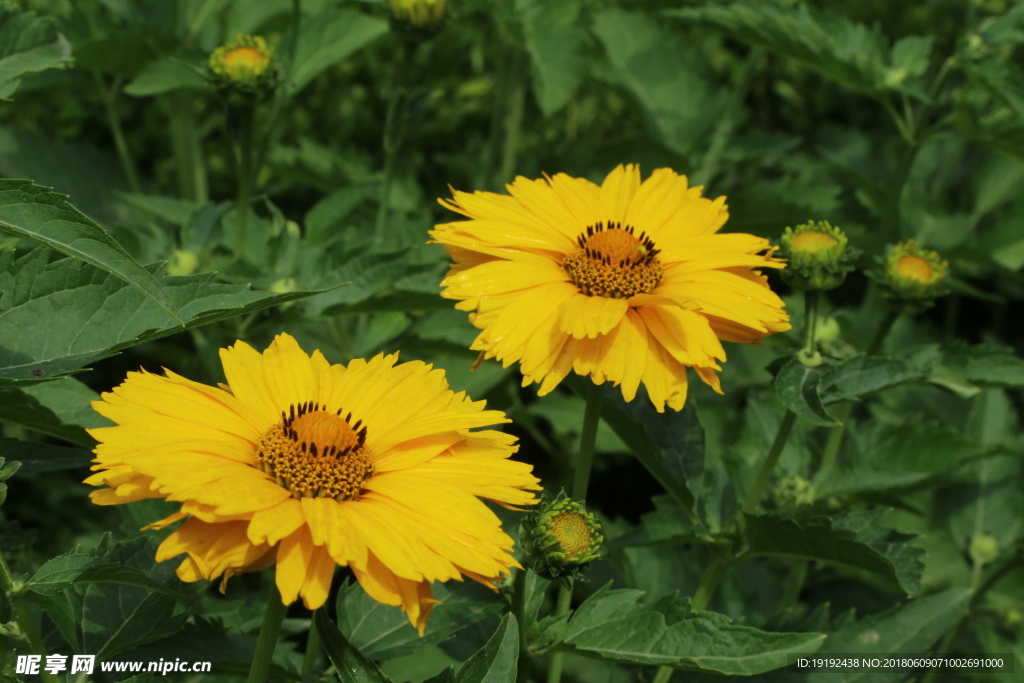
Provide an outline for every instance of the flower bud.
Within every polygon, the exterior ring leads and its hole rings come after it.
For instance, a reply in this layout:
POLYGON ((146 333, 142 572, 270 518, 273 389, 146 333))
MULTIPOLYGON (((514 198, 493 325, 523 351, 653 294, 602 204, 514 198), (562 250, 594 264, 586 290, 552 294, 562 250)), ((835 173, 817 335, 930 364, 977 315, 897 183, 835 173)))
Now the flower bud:
POLYGON ((579 580, 585 579, 582 572, 591 561, 600 557, 603 537, 599 532, 601 527, 583 505, 568 498, 563 491, 550 504, 544 500, 522 521, 520 528, 520 538, 525 554, 525 564, 539 576, 569 585, 569 577, 579 580))
POLYGON ((847 238, 844 232, 825 221, 812 221, 793 228, 787 227, 782 235, 779 256, 786 258, 788 262, 781 275, 790 286, 798 290, 829 290, 839 286, 845 278, 846 274, 854 269, 853 261, 858 251, 849 247, 847 238))
POLYGON ((973 536, 970 543, 969 554, 973 563, 977 565, 981 565, 988 564, 998 559, 1000 553, 997 539, 988 534, 980 533, 973 536))
POLYGON ((276 73, 273 68, 272 52, 263 37, 238 34, 234 41, 218 48, 210 57, 209 66, 215 76, 221 90, 253 100, 264 99, 273 89, 276 82, 276 73))
POLYGON ((392 29, 413 38, 427 38, 440 29, 446 14, 447 6, 447 0, 387 0, 391 18, 392 29))
POLYGON ((185 276, 192 275, 198 269, 199 261, 195 253, 189 250, 179 249, 175 249, 168 262, 166 270, 167 274, 171 276, 185 276))
POLYGON ((883 289, 883 294, 906 312, 912 314, 920 313, 932 305, 935 298, 948 293, 946 278, 949 265, 937 252, 920 248, 915 240, 911 239, 888 248, 886 256, 882 259, 880 268, 871 274, 883 289))

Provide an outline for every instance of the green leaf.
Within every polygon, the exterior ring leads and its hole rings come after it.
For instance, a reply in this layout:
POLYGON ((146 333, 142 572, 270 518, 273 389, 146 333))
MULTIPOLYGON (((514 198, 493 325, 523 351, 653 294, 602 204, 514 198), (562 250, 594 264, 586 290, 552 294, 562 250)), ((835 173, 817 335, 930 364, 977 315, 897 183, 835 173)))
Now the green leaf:
POLYGON ((140 645, 167 637, 178 631, 189 616, 187 611, 175 615, 175 592, 166 590, 172 585, 181 585, 175 576, 175 562, 155 563, 155 549, 147 539, 141 538, 112 545, 107 535, 95 551, 90 554, 105 564, 121 565, 137 570, 165 589, 159 591, 146 587, 124 583, 74 583, 64 591, 75 618, 82 651, 96 654, 98 660, 103 661, 140 645))
POLYGON ((805 5, 793 8, 763 3, 737 2, 726 5, 715 5, 667 11, 667 14, 714 27, 741 41, 797 60, 805 66, 857 91, 870 94, 878 93, 883 85, 888 50, 885 39, 877 29, 854 23, 839 15, 813 11, 805 5))
POLYGON ((49 253, 41 249, 16 260, 10 251, 0 256, 0 289, 10 294, 10 307, 0 312, 0 385, 39 383, 79 371, 90 363, 116 354, 126 348, 192 328, 310 296, 319 293, 302 291, 280 294, 251 291, 248 285, 228 285, 215 283, 213 273, 181 277, 161 276, 156 280, 157 265, 147 269, 181 313, 185 323, 183 328, 170 321, 157 306, 121 281, 74 259, 63 259, 48 263, 49 253))
POLYGON ((897 581, 909 597, 919 593, 924 566, 920 560, 927 551, 910 543, 918 537, 912 534, 907 534, 879 525, 878 521, 885 515, 885 510, 876 508, 867 510, 851 509, 832 517, 833 528, 855 532, 858 539, 886 557, 894 566, 897 581))
MULTIPOLYGON (((692 403, 682 411, 655 412, 649 403, 645 390, 641 388, 633 402, 625 403, 618 388, 609 386, 604 388, 606 398, 602 406, 602 419, 629 448, 641 463, 678 502, 689 518, 696 523, 694 509, 695 497, 688 485, 699 486, 700 475, 704 467, 704 432, 692 403)), ((590 379, 571 375, 566 381, 579 396, 585 398, 588 392, 590 379)))
MULTIPOLYGON (((0 420, 20 425, 38 432, 59 438, 84 448, 92 448, 96 442, 80 426, 65 422, 53 409, 25 391, 28 387, 19 387, 3 386, 0 379, 0 420)), ((0 339, 2 339, 2 330, 0 330, 0 339)))
POLYGON ((358 583, 345 582, 339 590, 337 600, 338 626, 353 646, 366 655, 377 660, 384 660, 404 656, 422 648, 442 643, 463 629, 501 611, 502 603, 491 592, 474 582, 464 582, 449 590, 448 584, 434 584, 434 598, 441 603, 433 608, 425 635, 421 638, 406 616, 398 607, 385 605, 368 596, 358 583))
POLYGON ((125 281, 159 306, 165 314, 179 323, 183 322, 175 304, 153 275, 134 260, 105 230, 66 201, 66 197, 29 181, 2 179, 0 183, 0 230, 35 240, 54 250, 84 261, 125 281))
POLYGON ((784 365, 775 378, 774 385, 780 400, 799 417, 816 425, 831 426, 839 424, 825 409, 819 394, 819 384, 828 372, 828 368, 822 366, 811 368, 805 366, 797 358, 793 358, 784 365))
POLYGON ((198 90, 211 89, 211 84, 203 74, 207 56, 195 50, 184 49, 175 54, 164 56, 147 63, 124 89, 125 94, 137 97, 147 97, 183 89, 198 90))
POLYGON ((971 383, 984 387, 1001 388, 1024 387, 1024 360, 1015 355, 1012 348, 983 345, 956 349, 946 354, 943 360, 943 365, 971 383))
POLYGON ((783 556, 824 562, 874 573, 900 584, 909 595, 919 590, 923 565, 916 559, 925 551, 907 546, 910 552, 899 552, 898 546, 914 538, 886 529, 879 532, 872 525, 878 515, 863 513, 834 520, 825 516, 816 516, 799 519, 788 518, 776 513, 757 515, 744 513, 744 537, 749 555, 783 556), (862 538, 865 533, 878 548, 862 538))
POLYGON ((322 72, 351 55, 387 31, 387 23, 350 9, 338 9, 332 7, 317 15, 304 20, 301 25, 295 64, 292 74, 293 92, 297 92, 322 72))
POLYGON ((374 185, 364 184, 341 188, 333 192, 322 199, 306 214, 304 223, 306 240, 309 245, 317 245, 330 243, 332 235, 340 235, 343 221, 370 196, 375 189, 374 185))
POLYGON ((173 35, 157 31, 151 24, 126 28, 117 28, 110 30, 100 37, 76 44, 74 54, 76 67, 96 70, 125 78, 132 78, 145 66, 162 53, 174 48, 177 41, 173 35))
MULTIPOLYGON (((829 636, 820 654, 824 656, 832 654, 899 654, 916 655, 927 652, 953 627, 966 612, 971 598, 971 590, 957 588, 911 601, 901 606, 845 624, 829 636)), ((858 681, 876 683, 900 681, 905 677, 905 671, 881 672, 850 672, 833 670, 826 673, 813 673, 807 679, 813 683, 851 683, 858 681)))
POLYGON ((988 89, 992 95, 1009 107, 1019 117, 1024 119, 1024 77, 1021 73, 1019 68, 1004 58, 992 56, 969 65, 968 73, 988 89))
POLYGON ((70 63, 71 49, 66 39, 59 34, 52 19, 38 16, 30 12, 24 13, 9 5, 0 6, 0 99, 8 99, 18 88, 21 77, 27 74, 65 66, 70 63))
POLYGON ((818 389, 822 402, 826 404, 842 400, 856 400, 861 396, 907 382, 923 378, 923 373, 905 361, 900 359, 871 356, 858 356, 834 366, 820 381, 818 389))
POLYGON ((610 547, 621 546, 676 545, 694 543, 701 536, 701 531, 688 521, 677 501, 673 497, 661 495, 651 499, 656 511, 643 514, 640 523, 635 530, 605 543, 610 547))
POLYGON ((560 648, 610 661, 651 665, 664 665, 684 670, 731 675, 753 675, 786 666, 789 653, 811 653, 818 650, 825 638, 821 633, 772 633, 733 623, 728 617, 712 612, 691 610, 689 599, 682 599, 673 593, 653 603, 637 602, 644 593, 633 590, 610 590, 610 583, 590 597, 577 609, 568 623, 560 648))
POLYGON ((637 99, 665 145, 676 152, 685 153, 696 144, 704 141, 704 136, 714 123, 725 100, 725 94, 714 88, 702 73, 702 61, 686 47, 687 43, 653 18, 641 13, 633 13, 618 9, 609 9, 594 15, 593 31, 604 47, 609 60, 621 82, 637 99))
POLYGON ((579 0, 563 0, 556 3, 543 2, 517 3, 517 7, 522 12, 527 51, 531 59, 533 92, 544 116, 550 116, 564 107, 568 102, 587 71, 587 33, 578 23, 582 7, 579 0))
POLYGON ((41 472, 70 469, 83 469, 88 468, 94 455, 89 451, 84 449, 55 446, 45 443, 21 441, 7 438, 0 438, 0 457, 19 461, 22 465, 22 471, 26 473, 41 472))
POLYGON ((181 598, 181 594, 155 581, 138 569, 121 564, 105 562, 93 556, 79 553, 71 553, 48 560, 25 584, 29 589, 39 594, 53 596, 74 584, 89 583, 114 583, 141 587, 151 591, 181 598))
POLYGON ((339 628, 332 622, 323 609, 314 611, 314 620, 324 649, 333 664, 340 679, 344 683, 390 683, 390 679, 383 675, 374 662, 363 654, 346 640, 339 628))
POLYGON ((516 683, 519 652, 519 634, 516 619, 511 613, 506 613, 497 629, 484 646, 460 666, 451 668, 439 675, 424 683, 516 683))

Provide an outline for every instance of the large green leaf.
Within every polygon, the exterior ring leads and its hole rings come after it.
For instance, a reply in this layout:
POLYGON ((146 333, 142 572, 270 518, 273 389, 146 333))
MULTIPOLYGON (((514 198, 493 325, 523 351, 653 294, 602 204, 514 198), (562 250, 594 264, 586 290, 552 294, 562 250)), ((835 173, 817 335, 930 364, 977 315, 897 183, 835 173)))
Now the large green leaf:
POLYGON ((854 23, 838 15, 814 11, 804 5, 794 8, 765 3, 736 2, 670 11, 671 15, 717 28, 736 39, 792 58, 836 81, 861 92, 873 94, 883 89, 888 58, 888 51, 885 39, 877 29, 854 23))
MULTIPOLYGON (((956 588, 911 601, 902 606, 855 621, 851 619, 834 632, 830 633, 825 645, 819 654, 826 656, 834 654, 856 654, 879 655, 895 654, 918 655, 926 652, 957 623, 967 610, 971 597, 970 590, 956 588)), ((813 683, 852 683, 856 681, 876 683, 885 683, 903 680, 907 671, 841 671, 833 669, 828 672, 813 673, 808 679, 813 683)))
POLYGON ((527 51, 531 59, 533 92, 543 115, 550 116, 566 105, 585 74, 587 69, 587 32, 577 23, 582 9, 581 0, 563 0, 559 2, 521 2, 516 5, 522 12, 527 51))
POLYGON ((123 280, 155 303, 165 314, 178 322, 182 321, 175 303, 150 271, 139 264, 101 227, 66 201, 66 197, 26 180, 1 179, 0 184, 0 229, 17 235, 35 240, 54 250, 84 261, 123 280))
MULTIPOLYGON (((95 444, 95 440, 87 434, 83 427, 62 417, 53 405, 47 405, 46 400, 54 397, 45 395, 41 398, 28 393, 30 386, 20 387, 4 386, 0 385, 0 421, 17 424, 41 433, 56 437, 85 448, 92 448, 95 444)), ((86 408, 88 403, 82 403, 81 407, 86 408)))
POLYGON ((75 552, 49 559, 26 583, 26 588, 42 595, 55 595, 75 584, 86 583, 114 583, 141 587, 155 592, 181 598, 180 594, 155 581, 139 569, 121 564, 107 562, 95 555, 75 552))
POLYGON ((577 609, 566 626, 562 640, 558 647, 591 657, 620 662, 670 666, 677 669, 731 675, 753 675, 785 666, 789 653, 813 653, 820 647, 826 636, 815 633, 775 633, 733 623, 727 616, 711 612, 691 610, 690 600, 669 595, 653 603, 638 602, 643 593, 635 590, 611 590, 609 584, 596 592, 577 609))
POLYGON ((503 604, 492 593, 475 582, 468 581, 450 588, 448 584, 434 584, 434 599, 441 602, 433 608, 425 635, 421 638, 406 616, 398 607, 385 605, 368 596, 358 583, 346 582, 339 591, 337 599, 338 625, 352 645, 368 656, 381 660, 403 656, 419 649, 444 642, 463 629, 500 611, 503 604))
POLYGON ((1007 388, 1024 386, 1024 360, 1015 355, 1012 348, 983 345, 955 348, 945 354, 942 364, 963 378, 976 385, 995 388, 1007 388))
POLYGON ((346 58, 387 31, 387 23, 351 9, 339 9, 331 7, 320 14, 303 20, 300 30, 296 60, 291 79, 296 93, 322 72, 346 58))
POLYGON ((452 667, 436 677, 430 679, 424 683, 514 683, 517 677, 519 650, 519 634, 516 619, 511 613, 507 613, 502 619, 497 629, 482 649, 477 652, 459 667, 452 667))
POLYGON ((617 9, 609 9, 596 14, 592 29, 603 45, 616 74, 623 84, 637 99, 665 145, 676 152, 685 153, 698 143, 703 142, 706 133, 714 123, 724 101, 724 93, 715 89, 703 75, 701 61, 686 47, 687 43, 650 16, 617 9))
POLYGON ((807 367, 794 357, 781 368, 775 378, 774 385, 780 400, 799 417, 815 425, 828 426, 839 424, 825 409, 819 394, 819 384, 829 371, 825 366, 807 367))
POLYGON ((86 469, 94 456, 90 451, 83 449, 62 447, 44 443, 22 441, 6 438, 0 438, 0 458, 22 462, 21 472, 25 473, 50 471, 68 469, 86 469))
POLYGON ((212 273, 183 277, 157 276, 158 268, 150 265, 147 271, 164 291, 185 320, 184 328, 173 322, 150 300, 120 280, 74 259, 63 259, 48 263, 49 252, 41 249, 17 260, 10 251, 0 257, 0 287, 9 306, 0 313, 0 385, 39 383, 78 371, 96 360, 114 355, 123 349, 181 331, 309 296, 318 292, 296 292, 277 294, 251 291, 248 285, 229 285, 214 283, 212 273))
POLYGON ((52 19, 38 17, 33 13, 24 13, 9 5, 2 5, 0 9, 0 99, 8 99, 19 86, 21 77, 27 74, 65 66, 70 63, 71 49, 66 39, 59 33, 52 19))
POLYGON ((906 544, 914 537, 872 526, 878 515, 874 513, 858 513, 834 520, 825 516, 811 516, 801 519, 788 518, 776 513, 759 515, 744 514, 744 537, 749 555, 773 555, 820 561, 879 574, 901 585, 907 594, 915 594, 920 589, 920 577, 924 567, 917 558, 925 551, 906 544))
POLYGON ((841 400, 855 400, 861 396, 923 377, 923 373, 902 359, 871 356, 859 356, 835 365, 821 381, 818 388, 823 404, 841 400))
POLYGON ((324 649, 333 664, 342 683, 390 683, 390 679, 383 674, 374 662, 352 645, 327 615, 325 610, 321 609, 314 612, 314 621, 324 649))

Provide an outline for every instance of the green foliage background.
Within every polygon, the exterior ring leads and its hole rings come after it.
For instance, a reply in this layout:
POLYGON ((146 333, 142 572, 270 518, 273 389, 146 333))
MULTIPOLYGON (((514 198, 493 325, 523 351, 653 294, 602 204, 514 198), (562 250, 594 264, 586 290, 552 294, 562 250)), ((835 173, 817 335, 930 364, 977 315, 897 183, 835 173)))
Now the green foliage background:
MULTIPOLYGON (((1021 434, 1024 265, 1024 4, 1002 0, 705 2, 672 0, 452 0, 444 27, 417 48, 389 27, 384 3, 368 0, 25 0, 0 13, 0 345, 0 529, 0 549, 49 652, 97 654, 101 660, 212 659, 216 670, 187 680, 219 682, 246 676, 271 573, 235 577, 225 597, 206 584, 180 584, 169 563, 152 562, 157 533, 138 529, 167 513, 161 501, 106 508, 90 505, 84 484, 93 441, 84 430, 106 423, 88 404, 141 365, 213 384, 222 380, 216 350, 240 338, 261 349, 281 330, 338 363, 392 349, 446 369, 452 386, 509 413, 526 459, 552 495, 572 480, 588 381, 577 378, 542 400, 492 361, 471 372, 473 327, 437 293, 448 261, 440 246, 425 244, 432 224, 455 219, 434 201, 454 188, 499 190, 516 175, 564 172, 599 182, 619 162, 672 168, 730 201, 728 230, 778 238, 784 227, 814 219, 841 226, 861 253, 857 272, 823 298, 821 314, 838 322, 839 335, 821 342, 826 364, 810 371, 791 358, 802 343, 803 300, 773 276, 772 287, 785 294, 795 329, 754 346, 729 345, 721 396, 694 386, 684 412, 659 416, 641 399, 628 405, 608 391, 588 505, 603 521, 608 553, 575 588, 572 615, 555 614, 555 589, 531 573, 525 583, 528 626, 524 655, 508 597, 463 584, 435 588, 441 600, 421 640, 398 610, 375 603, 340 572, 328 612, 316 616, 326 653, 301 674, 310 614, 298 605, 289 610, 271 674, 273 680, 515 681, 542 680, 554 652, 565 653, 565 681, 666 681, 658 666, 682 669, 675 680, 741 675, 763 680, 1024 680, 1024 438, 1021 434), (254 150, 258 171, 244 240, 238 234, 237 113, 208 81, 207 56, 237 33, 265 35, 285 70, 279 90, 256 110, 254 150), (877 354, 865 354, 887 314, 879 289, 864 275, 887 245, 910 237, 939 252, 951 263, 950 294, 921 316, 899 316, 877 354), (787 652, 894 654, 989 653, 1013 660, 1013 673, 942 672, 784 674, 787 652), (743 507, 788 408, 797 417, 764 496, 743 507), (708 611, 695 611, 689 597, 703 591, 708 611)), ((0 679, 17 679, 13 664, 24 643, 0 633, 0 679)), ((13 618, 10 600, 0 603, 0 625, 13 618)), ((502 512, 513 536, 520 517, 502 512)))

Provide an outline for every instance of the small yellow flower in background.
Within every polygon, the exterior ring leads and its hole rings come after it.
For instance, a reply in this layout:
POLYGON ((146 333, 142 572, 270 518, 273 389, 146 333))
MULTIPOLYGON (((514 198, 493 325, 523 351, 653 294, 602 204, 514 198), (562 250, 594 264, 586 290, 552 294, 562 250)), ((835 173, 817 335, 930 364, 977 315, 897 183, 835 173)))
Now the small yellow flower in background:
POLYGON ((389 9, 394 20, 418 28, 426 28, 436 25, 444 18, 447 7, 447 0, 388 0, 389 9))
POLYGON ((846 274, 854 269, 853 261, 858 251, 849 247, 847 237, 843 231, 826 221, 812 221, 793 228, 787 226, 781 238, 779 256, 787 259, 787 268, 782 274, 783 279, 792 287, 799 290, 829 290, 839 286, 844 281, 846 274))
POLYGON ((520 527, 520 537, 527 565, 538 575, 549 580, 558 580, 569 586, 569 578, 583 579, 586 565, 601 556, 603 537, 600 533, 601 526, 582 504, 568 498, 563 491, 552 502, 540 504, 525 517, 520 527))
POLYGON ((749 343, 790 328, 782 300, 771 290, 758 268, 782 268, 785 264, 772 257, 769 240, 746 234, 716 234, 729 217, 724 199, 702 199, 700 187, 689 187, 686 177, 660 168, 642 183, 637 165, 619 166, 599 185, 562 174, 536 181, 520 177, 507 187, 511 196, 485 192, 454 192, 454 198, 440 203, 471 220, 437 225, 431 234, 456 261, 443 282, 445 297, 459 300, 456 308, 470 312, 470 321, 482 330, 470 348, 507 366, 519 362, 524 386, 538 381, 540 396, 551 392, 571 370, 598 383, 613 382, 629 402, 643 383, 656 410, 682 409, 687 395, 687 367, 716 391, 721 391, 716 371, 727 357, 721 341, 749 343))
POLYGON ((937 252, 919 247, 915 240, 911 239, 890 247, 881 262, 881 267, 871 275, 880 284, 885 295, 908 313, 915 314, 925 310, 933 304, 935 298, 948 293, 948 285, 946 281, 949 265, 937 252))
POLYGON ((384 604, 400 606, 422 635, 433 603, 430 584, 466 576, 490 586, 517 564, 510 553, 514 543, 481 498, 509 507, 532 504, 538 485, 529 465, 509 459, 516 450, 515 437, 495 430, 474 430, 510 421, 504 415, 449 389, 443 372, 418 361, 397 364, 397 354, 331 366, 319 351, 307 356, 291 336, 281 333, 263 354, 241 342, 220 352, 227 383, 213 388, 174 374, 129 373, 127 380, 92 406, 117 425, 90 431, 99 443, 89 484, 105 487, 90 494, 95 504, 110 505, 157 497, 182 504, 178 512, 146 528, 159 528, 185 520, 157 549, 158 562, 186 554, 176 573, 185 582, 222 577, 221 590, 232 575, 276 565, 276 584, 286 605, 301 597, 309 610, 324 605, 336 565, 349 566, 368 594, 384 604))
POLYGON ((216 75, 224 80, 242 84, 253 84, 267 76, 272 64, 272 52, 263 37, 238 34, 233 42, 217 48, 211 56, 209 62, 210 69, 216 75))

